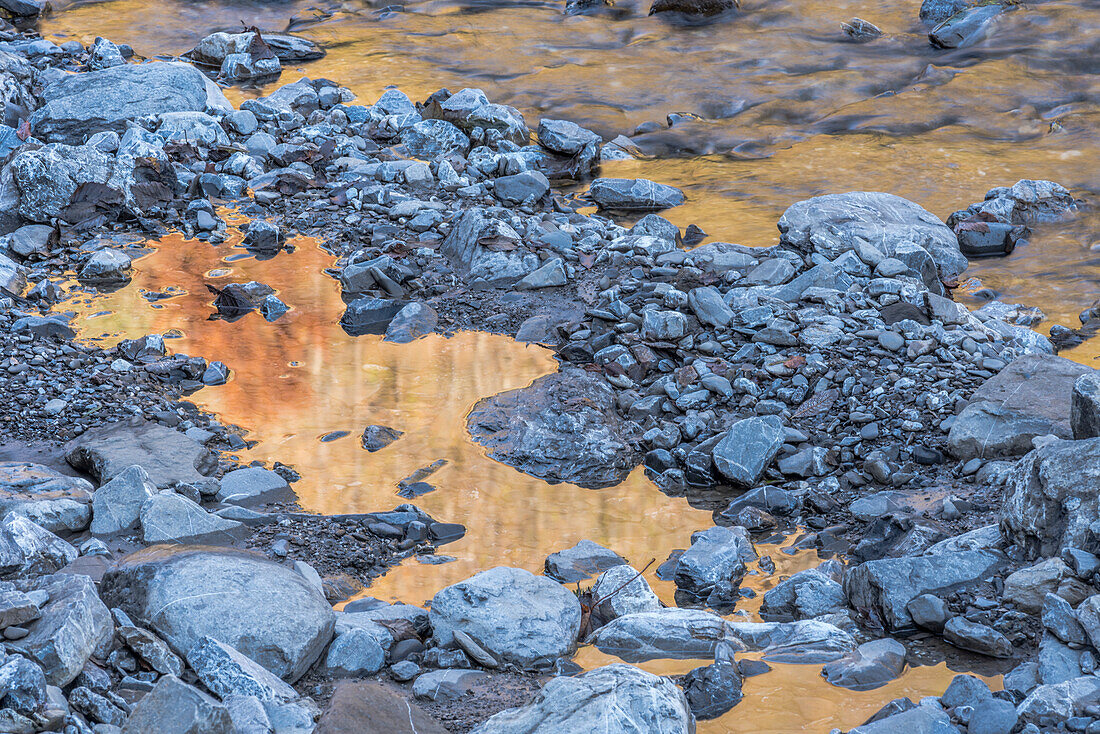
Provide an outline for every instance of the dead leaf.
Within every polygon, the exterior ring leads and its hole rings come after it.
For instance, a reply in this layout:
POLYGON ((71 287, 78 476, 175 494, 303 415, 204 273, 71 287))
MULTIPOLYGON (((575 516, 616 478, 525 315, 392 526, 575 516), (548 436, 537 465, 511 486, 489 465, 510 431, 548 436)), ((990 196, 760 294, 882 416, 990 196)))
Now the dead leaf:
POLYGON ((784 366, 789 369, 798 369, 806 364, 806 360, 804 356, 800 355, 795 355, 784 361, 784 366))
POLYGON ((830 389, 814 395, 801 404, 791 417, 798 418, 816 415, 826 412, 836 401, 839 396, 839 392, 835 389, 830 389))

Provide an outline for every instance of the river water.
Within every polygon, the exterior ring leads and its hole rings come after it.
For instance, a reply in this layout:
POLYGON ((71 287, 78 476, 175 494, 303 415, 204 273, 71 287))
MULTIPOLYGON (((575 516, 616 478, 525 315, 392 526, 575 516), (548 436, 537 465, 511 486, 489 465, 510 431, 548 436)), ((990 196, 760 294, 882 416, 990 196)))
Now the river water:
MULTIPOLYGON (((688 202, 664 214, 682 227, 697 223, 711 239, 767 246, 777 239, 775 222, 789 204, 809 196, 853 190, 883 190, 914 200, 941 217, 1021 178, 1053 178, 1087 200, 1100 191, 1100 1, 1033 2, 1002 17, 990 38, 967 50, 933 50, 919 22, 917 0, 864 3, 811 0, 745 1, 742 11, 703 25, 646 16, 649 6, 629 0, 592 15, 566 16, 559 2, 430 0, 399 5, 329 0, 261 3, 117 0, 73 6, 41 23, 42 33, 57 42, 106 36, 150 57, 183 53, 208 33, 254 25, 273 31, 290 30, 327 46, 326 58, 283 72, 281 84, 305 75, 338 80, 370 104, 390 83, 419 99, 440 88, 482 87, 491 99, 521 108, 532 128, 541 116, 576 120, 610 138, 675 112, 699 118, 636 137, 643 159, 604 165, 604 175, 643 176, 683 188, 688 202), (839 25, 855 15, 882 27, 885 37, 864 45, 847 43, 839 25)), ((496 564, 519 565, 537 572, 546 554, 590 537, 640 565, 687 545, 692 531, 710 526, 709 513, 662 494, 638 471, 616 488, 598 491, 541 482, 488 459, 464 433, 464 415, 478 398, 526 384, 556 367, 548 351, 473 332, 393 346, 373 337, 348 338, 336 323, 342 308, 337 284, 322 272, 332 261, 314 242, 299 239, 296 252, 263 262, 242 256, 233 239, 218 247, 170 236, 138 263, 132 286, 79 304, 82 336, 109 341, 178 328, 173 350, 225 361, 235 371, 229 384, 197 392, 195 401, 260 442, 240 458, 291 463, 304 475, 297 488, 304 506, 322 512, 388 510, 400 478, 441 458, 448 463, 427 480, 439 488, 416 502, 441 520, 464 523, 467 537, 440 550, 456 560, 438 566, 409 561, 375 583, 371 595, 421 604, 441 587, 496 564), (274 325, 253 314, 234 324, 213 319, 205 284, 252 279, 269 283, 294 310, 274 325), (405 430, 403 439, 373 455, 360 449, 357 435, 371 422, 405 430), (140 293, 171 286, 184 290, 179 296, 151 305, 140 293), (340 440, 320 441, 335 430, 350 433, 340 440)), ((1100 225, 1100 216, 1087 212, 1070 221, 1038 228, 1030 242, 1007 258, 973 262, 958 296, 976 307, 985 293, 1043 308, 1051 323, 1078 327, 1076 315, 1100 296, 1100 225)), ((892 697, 940 694, 953 673, 942 664, 912 669, 889 687, 859 694, 828 686, 813 666, 784 666, 746 682, 746 701, 720 720, 699 724, 702 734, 851 728, 892 697)), ((818 563, 815 554, 761 547, 778 561, 775 577, 749 577, 747 585, 763 592, 780 576, 818 563)), ((1066 355, 1093 365, 1100 348, 1088 342, 1066 355)), ((684 672, 696 662, 654 663, 656 672, 684 672)), ((587 668, 606 661, 590 648, 577 656, 587 668)), ((235 102, 269 88, 229 90, 235 102)), ((671 603, 672 589, 648 575, 661 597, 671 603)))

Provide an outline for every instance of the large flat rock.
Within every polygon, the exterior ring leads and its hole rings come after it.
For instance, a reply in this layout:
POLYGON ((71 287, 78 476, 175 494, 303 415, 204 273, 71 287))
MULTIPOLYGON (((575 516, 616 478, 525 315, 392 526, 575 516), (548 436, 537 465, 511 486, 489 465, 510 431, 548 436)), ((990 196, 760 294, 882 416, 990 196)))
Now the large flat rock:
POLYGON ((177 431, 157 424, 145 423, 134 425, 127 423, 115 423, 87 432, 69 443, 66 458, 71 465, 94 476, 101 483, 109 481, 131 466, 137 465, 146 471, 150 482, 159 487, 165 487, 174 483, 193 484, 211 481, 207 477, 217 466, 216 454, 177 431))
POLYGON ((324 597, 304 577, 287 568, 250 553, 220 548, 158 546, 140 550, 119 560, 104 576, 100 590, 105 603, 121 608, 138 622, 159 634, 179 655, 186 655, 204 635, 232 647, 290 683, 302 676, 332 638, 336 615, 324 597))

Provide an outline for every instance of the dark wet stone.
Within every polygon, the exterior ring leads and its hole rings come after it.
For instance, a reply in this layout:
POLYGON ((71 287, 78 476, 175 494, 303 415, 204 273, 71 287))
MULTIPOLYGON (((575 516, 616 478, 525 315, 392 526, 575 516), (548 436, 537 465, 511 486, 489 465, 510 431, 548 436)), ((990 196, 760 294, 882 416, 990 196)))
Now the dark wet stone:
POLYGON ((649 12, 650 15, 666 12, 676 12, 688 15, 709 17, 740 8, 739 0, 654 0, 649 12))
POLYGON ((386 447, 404 435, 404 432, 390 427, 379 425, 371 425, 366 427, 361 437, 361 443, 364 449, 372 453, 380 450, 386 447))
POLYGON ((390 323, 394 318, 405 306, 407 302, 369 297, 354 300, 348 306, 340 321, 342 327, 350 336, 358 336, 368 334, 384 334, 390 323))
POLYGON ((566 584, 588 580, 613 567, 627 564, 626 560, 613 551, 590 540, 582 540, 572 547, 549 555, 545 562, 546 575, 566 584))
POLYGON ((717 663, 694 669, 684 676, 681 685, 687 698, 689 707, 697 720, 706 720, 717 718, 730 710, 742 700, 742 677, 735 664, 725 662, 717 663))

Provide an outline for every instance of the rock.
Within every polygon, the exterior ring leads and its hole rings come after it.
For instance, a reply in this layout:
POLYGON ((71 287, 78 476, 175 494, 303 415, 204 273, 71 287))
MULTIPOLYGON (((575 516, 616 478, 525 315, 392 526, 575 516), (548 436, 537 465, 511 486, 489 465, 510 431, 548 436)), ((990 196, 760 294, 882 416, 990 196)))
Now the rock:
POLYGON ((252 219, 248 225, 242 243, 246 248, 263 253, 274 253, 279 251, 285 242, 281 229, 276 225, 261 219, 252 219))
POLYGON ((1044 599, 1041 615, 1043 626, 1060 640, 1068 644, 1083 645, 1087 640, 1085 630, 1078 621, 1073 609, 1069 602, 1052 593, 1048 593, 1044 599))
POLYGON ((943 631, 944 639, 957 647, 977 653, 1000 658, 1008 658, 1013 656, 1013 648, 1011 642, 1001 633, 988 626, 969 621, 961 616, 957 616, 947 621, 943 631))
POLYGON ((943 600, 933 594, 923 594, 910 600, 906 605, 906 609, 917 626, 937 633, 942 631, 948 617, 948 611, 943 600))
POLYGON ((498 713, 474 729, 472 734, 550 734, 554 732, 600 732, 604 734, 626 734, 636 732, 651 734, 687 734, 694 730, 694 721, 684 694, 669 680, 627 665, 616 664, 599 668, 574 677, 559 677, 551 679, 530 704, 498 713))
POLYGON ((712 657, 719 642, 729 642, 739 650, 745 647, 731 630, 729 623, 713 613, 693 609, 665 608, 657 611, 633 613, 618 617, 593 632, 587 641, 603 652, 633 663, 656 659, 704 659, 712 657))
POLYGON ((101 486, 95 493, 92 500, 93 515, 91 525, 91 533, 98 535, 111 535, 137 528, 142 505, 156 493, 156 488, 149 480, 148 473, 140 466, 134 465, 120 472, 112 479, 101 486))
POLYGON ((139 700, 122 729, 122 734, 148 734, 153 731, 162 734, 234 734, 234 727, 227 709, 214 699, 171 675, 160 677, 152 690, 139 700))
POLYGON ((822 674, 830 684, 856 691, 866 691, 878 688, 900 677, 905 667, 905 646, 889 637, 861 644, 852 654, 840 659, 826 664, 822 670, 822 674))
POLYGON ((480 573, 460 583, 444 588, 433 597, 430 614, 434 642, 442 647, 451 644, 455 630, 465 632, 481 647, 499 661, 527 668, 570 654, 575 647, 581 619, 580 604, 571 592, 548 578, 535 576, 522 569, 498 567, 480 573))
POLYGON ((1023 722, 1052 727, 1070 717, 1081 714, 1086 706, 1094 705, 1100 697, 1100 677, 1090 676, 1083 676, 1057 684, 1041 685, 1034 689, 1017 707, 1016 711, 1023 722))
POLYGON ((919 13, 920 21, 933 26, 938 25, 969 6, 969 0, 923 0, 919 13))
POLYGON ((2 253, 0 253, 0 290, 12 295, 21 295, 27 284, 25 269, 2 253))
POLYGON ((296 498, 286 480, 276 472, 258 467, 246 467, 229 472, 222 477, 216 497, 218 501, 245 506, 252 506, 268 502, 281 501, 296 498))
POLYGON ((202 112, 168 112, 160 115, 157 134, 168 142, 187 144, 203 150, 217 146, 228 146, 229 140, 224 130, 216 119, 202 112))
POLYGON ((147 423, 135 426, 123 423, 116 423, 88 431, 68 444, 66 459, 73 467, 86 472, 101 482, 107 482, 131 466, 140 466, 147 472, 150 482, 159 487, 180 484, 202 485, 208 481, 205 475, 211 473, 217 466, 216 454, 175 430, 155 424, 147 423))
POLYGON ((1082 674, 1082 655, 1080 651, 1072 649, 1048 633, 1044 633, 1040 641, 1037 660, 1038 666, 1037 670, 1039 680, 1044 684, 1057 684, 1076 678, 1082 674))
POLYGON ((1074 383, 1072 393, 1070 420, 1072 437, 1077 440, 1100 437, 1100 374, 1094 371, 1081 375, 1074 383))
POLYGON ((882 36, 884 32, 872 23, 863 19, 856 17, 846 22, 842 23, 842 29, 847 37, 857 43, 866 43, 882 36))
MULTIPOLYGON (((203 38, 187 55, 193 61, 211 66, 220 66, 227 55, 248 53, 257 35, 249 32, 232 34, 219 31, 203 38)), ((285 34, 263 32, 262 37, 263 41, 281 62, 298 62, 322 58, 325 54, 323 47, 307 39, 285 34)))
POLYGON ((359 677, 376 673, 386 664, 386 652, 370 632, 360 629, 352 629, 338 635, 329 646, 324 663, 325 671, 334 676, 344 677, 349 676, 359 677))
POLYGON ((571 121, 547 119, 543 118, 538 124, 537 134, 540 145, 553 152, 571 156, 578 154, 589 144, 601 144, 601 138, 595 133, 579 126, 571 121))
POLYGON ((479 400, 467 417, 467 428, 472 438, 487 449, 490 457, 549 482, 567 482, 588 488, 601 488, 615 485, 624 480, 641 459, 634 446, 636 427, 620 418, 615 406, 615 394, 603 379, 576 368, 566 367, 559 372, 539 378, 529 386, 479 400))
POLYGON ((746 562, 757 559, 757 555, 747 531, 741 527, 715 527, 693 534, 691 547, 681 555, 677 563, 674 578, 677 587, 714 607, 732 605, 739 597, 739 584, 746 570, 746 562))
POLYGON ((1031 614, 1038 614, 1043 606, 1045 597, 1055 592, 1063 580, 1071 575, 1070 570, 1060 558, 1051 558, 1033 566, 1020 569, 1005 578, 1003 595, 1005 599, 1012 602, 1020 609, 1031 614))
POLYGON ((327 708, 318 723, 314 734, 362 734, 371 730, 390 734, 446 734, 446 730, 414 702, 384 685, 376 682, 361 682, 343 681, 338 683, 327 708))
POLYGON ((1015 729, 1018 722, 1018 717, 1015 706, 1011 702, 1000 699, 989 698, 979 703, 971 714, 967 730, 968 734, 1010 734, 1015 729))
POLYGON ((32 661, 17 655, 11 655, 6 658, 0 666, 0 698, 4 703, 5 707, 26 714, 31 714, 38 711, 47 698, 47 681, 41 667, 32 661))
POLYGON ((549 192, 549 182, 545 175, 537 171, 525 171, 518 174, 496 178, 494 183, 493 196, 505 204, 520 204, 528 200, 539 201, 549 192))
POLYGON ((780 242, 808 253, 818 252, 833 260, 848 251, 869 247, 879 250, 884 257, 892 257, 900 245, 914 244, 927 251, 937 266, 940 278, 947 280, 957 278, 967 267, 967 260, 959 251, 957 237, 945 224, 920 206, 894 195, 874 192, 854 192, 845 194, 818 196, 792 205, 779 220, 780 242))
POLYGON ((934 28, 929 34, 929 39, 933 46, 946 49, 963 48, 974 45, 986 37, 994 20, 1003 13, 1013 8, 1010 4, 984 3, 963 9, 934 28))
POLYGON ((781 420, 776 416, 762 416, 743 419, 734 424, 723 436, 713 451, 714 466, 720 474, 728 479, 736 486, 752 488, 775 458, 784 441, 784 430, 781 420))
POLYGON ((4 517, 0 525, 0 569, 18 570, 21 575, 31 575, 52 574, 71 563, 79 554, 72 545, 19 514, 11 513, 4 517))
POLYGON ((142 660, 158 673, 164 674, 181 675, 183 668, 183 661, 170 650, 166 644, 158 637, 149 631, 139 627, 129 625, 119 626, 115 634, 142 660))
POLYGON ((226 549, 153 546, 122 558, 105 574, 101 589, 103 598, 164 638, 175 651, 188 652, 201 637, 208 636, 233 647, 278 676, 292 682, 301 676, 320 654, 331 637, 336 617, 326 600, 308 581, 294 571, 252 554, 226 549))
POLYGON ((589 196, 600 208, 631 211, 648 211, 659 210, 677 206, 684 203, 685 197, 679 189, 645 179, 630 179, 598 178, 592 181, 589 190, 589 196))
POLYGON ((76 477, 67 476, 47 467, 23 462, 0 462, 0 515, 14 513, 33 522, 51 533, 78 532, 87 528, 91 513, 89 505, 92 487, 87 481, 76 477))
POLYGON ((1090 526, 1100 514, 1100 438, 1080 441, 1055 442, 1034 450, 1017 463, 1010 473, 1001 509, 1000 528, 1006 540, 1019 546, 1027 559, 1047 558, 1072 548, 1100 551, 1100 544, 1090 526))
POLYGON ((25 626, 29 633, 20 640, 6 643, 10 648, 38 662, 43 668, 50 684, 65 687, 79 674, 91 656, 105 657, 110 650, 114 629, 110 613, 97 594, 95 585, 89 577, 81 575, 56 574, 20 584, 24 593, 45 592, 50 600, 41 607, 41 617, 25 626))
POLYGON ((561 258, 552 258, 536 270, 526 276, 515 285, 516 290, 531 290, 552 287, 559 287, 565 285, 568 281, 568 276, 564 262, 561 258))
POLYGON ((474 208, 464 211, 445 238, 439 250, 461 274, 473 281, 480 280, 490 284, 503 285, 514 283, 539 268, 540 264, 538 256, 519 248, 523 240, 514 229, 503 221, 492 216, 488 210, 474 208))
POLYGON ((1095 648, 1100 641, 1100 595, 1095 595, 1087 598, 1080 603, 1076 611, 1077 619, 1087 635, 1089 640, 1095 648))
POLYGON ((697 720, 714 719, 726 713, 742 700, 742 677, 738 671, 736 664, 729 662, 715 662, 714 664, 694 669, 685 676, 681 685, 688 702, 690 710, 697 720))
POLYGON ((250 53, 228 54, 223 60, 219 70, 219 79, 229 81, 239 81, 257 79, 276 76, 281 73, 282 65, 278 58, 254 58, 250 53))
POLYGON ((909 710, 852 729, 848 734, 958 734, 959 730, 952 724, 950 718, 941 710, 937 707, 925 706, 918 706, 909 710))
POLYGON ((414 302, 406 305, 393 317, 385 331, 384 341, 399 343, 408 343, 434 332, 438 324, 438 313, 428 305, 418 302, 414 302))
POLYGON ((984 383, 972 396, 970 403, 956 419, 949 434, 948 447, 957 458, 965 460, 976 457, 990 458, 1025 454, 1030 450, 1032 437, 1053 434, 1063 438, 1072 438, 1071 407, 1073 386, 1078 378, 1095 371, 1075 362, 1051 355, 1032 354, 1020 357, 984 383))
POLYGON ((125 253, 111 249, 104 249, 93 254, 79 272, 79 279, 85 282, 104 284, 113 283, 122 283, 130 280, 131 260, 125 253))
POLYGON ((808 664, 829 662, 846 656, 856 648, 856 642, 849 633, 827 622, 816 620, 803 620, 792 622, 766 622, 762 623, 746 622, 728 622, 729 630, 751 651, 762 651, 764 660, 776 662, 808 664))
POLYGON ((405 306, 407 302, 371 297, 355 299, 348 305, 340 321, 341 326, 350 336, 359 336, 367 334, 384 334, 392 321, 405 306))
POLYGON ((205 687, 224 701, 230 696, 254 696, 263 701, 290 701, 298 698, 297 692, 279 678, 257 663, 242 654, 232 647, 207 636, 199 638, 186 654, 188 665, 196 674, 205 687))
POLYGON ((803 570, 782 581, 764 594, 760 610, 761 617, 767 621, 790 621, 818 617, 840 611, 846 606, 846 598, 840 581, 842 568, 837 569, 830 562, 817 568, 803 570))
POLYGON ((676 12, 691 16, 697 16, 708 17, 716 15, 732 10, 738 9, 740 5, 738 0, 654 0, 650 8, 649 15, 667 12, 676 12))
POLYGON ((30 118, 35 137, 49 143, 57 142, 77 144, 93 133, 109 129, 123 135, 128 120, 170 112, 189 111, 202 112, 209 108, 228 110, 231 106, 217 87, 192 66, 176 62, 161 62, 140 65, 128 64, 92 72, 64 76, 46 87, 42 94, 45 103, 30 118))
POLYGON ((34 224, 21 227, 11 234, 11 238, 8 245, 10 250, 21 257, 25 258, 35 255, 46 256, 58 243, 58 234, 56 229, 50 225, 34 224))
POLYGON ((654 341, 676 341, 684 336, 686 328, 686 317, 680 311, 662 310, 646 310, 643 315, 643 321, 641 331, 643 339, 654 341))
MULTIPOLYGON (((117 159, 91 146, 72 146, 61 144, 50 144, 39 149, 22 151, 9 164, 13 183, 18 193, 18 212, 24 219, 34 222, 48 222, 55 218, 60 218, 67 222, 78 222, 93 214, 97 208, 116 209, 132 203, 128 193, 134 172, 134 160, 117 159)), ((109 259, 118 255, 100 255, 109 259)), ((93 270, 87 277, 96 278, 93 270)))
POLYGON ((430 159, 455 154, 464 156, 470 151, 470 140, 457 126, 444 120, 428 119, 415 123, 402 135, 402 141, 411 156, 430 159))
POLYGON ((1 588, 0 593, 0 628, 23 625, 38 618, 41 614, 38 604, 24 593, 13 588, 1 588))
POLYGON ((692 289, 689 293, 689 304, 698 319, 702 323, 714 326, 725 327, 732 321, 734 315, 732 310, 725 302, 717 288, 709 286, 692 289))
POLYGON ((849 569, 845 576, 844 587, 850 606, 871 619, 879 622, 886 631, 893 633, 915 630, 915 624, 906 607, 911 600, 923 594, 931 593, 940 594, 987 577, 1001 562, 996 554, 980 551, 963 551, 932 556, 892 558, 869 561, 849 569))
POLYGON ((443 702, 451 701, 469 694, 473 690, 473 685, 487 678, 487 674, 481 671, 450 669, 429 671, 418 676, 413 685, 413 694, 417 699, 443 702))
POLYGON ((157 494, 146 501, 140 512, 140 523, 142 527, 142 541, 147 544, 165 543, 186 544, 227 544, 242 538, 247 532, 245 526, 239 522, 223 518, 208 512, 192 500, 170 491, 166 491, 157 494))
POLYGON ((594 611, 601 619, 609 621, 624 615, 639 612, 658 611, 661 607, 660 601, 644 578, 633 567, 626 565, 618 565, 600 574, 592 588, 593 597, 599 601, 594 611))
POLYGON ((626 565, 627 561, 616 553, 592 541, 585 539, 568 549, 551 554, 545 560, 546 575, 564 584, 574 583, 587 580, 610 568, 626 565))

